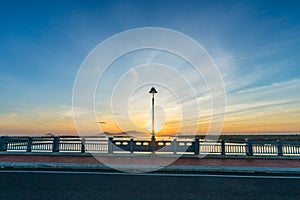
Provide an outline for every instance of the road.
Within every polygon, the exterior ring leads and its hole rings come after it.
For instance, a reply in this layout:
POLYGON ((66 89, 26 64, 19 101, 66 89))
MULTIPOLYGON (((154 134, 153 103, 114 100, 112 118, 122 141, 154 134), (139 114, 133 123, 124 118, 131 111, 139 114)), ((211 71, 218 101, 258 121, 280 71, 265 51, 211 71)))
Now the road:
POLYGON ((87 172, 35 171, 6 171, 2 170, 0 173, 0 199, 211 199, 300 199, 300 177, 266 176, 219 175, 195 174, 146 174, 134 175, 110 172, 87 172))

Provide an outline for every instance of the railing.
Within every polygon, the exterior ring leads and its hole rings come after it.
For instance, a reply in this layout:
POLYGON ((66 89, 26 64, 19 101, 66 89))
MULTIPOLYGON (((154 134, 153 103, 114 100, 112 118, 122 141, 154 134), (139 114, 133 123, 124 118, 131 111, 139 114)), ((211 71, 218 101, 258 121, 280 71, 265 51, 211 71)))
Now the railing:
POLYGON ((181 139, 173 139, 165 140, 159 139, 154 141, 137 139, 127 139, 99 137, 86 137, 82 138, 78 137, 2 137, 0 139, 0 152, 69 152, 92 153, 104 153, 108 154, 119 153, 132 153, 137 154, 144 153, 167 154, 176 154, 227 155, 237 155, 258 156, 262 156, 266 155, 271 156, 300 156, 300 142, 270 141, 253 141, 249 139, 242 141, 227 141, 223 140, 217 141, 201 141, 197 138, 181 139))

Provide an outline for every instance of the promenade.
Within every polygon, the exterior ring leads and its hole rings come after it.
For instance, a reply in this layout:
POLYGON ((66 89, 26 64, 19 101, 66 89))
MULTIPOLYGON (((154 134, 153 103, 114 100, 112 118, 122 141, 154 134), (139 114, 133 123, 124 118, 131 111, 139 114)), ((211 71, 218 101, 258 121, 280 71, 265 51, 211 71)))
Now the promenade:
POLYGON ((98 138, 88 137, 84 138, 72 137, 0 137, 0 165, 1 169, 53 169, 96 170, 117 170, 138 173, 156 171, 165 171, 182 172, 186 171, 207 172, 218 172, 222 173, 226 172, 265 173, 289 173, 300 174, 300 142, 275 141, 254 141, 250 140, 242 141, 229 141, 221 140, 214 143, 201 140, 199 138, 164 140, 149 141, 145 140, 127 140, 115 138, 98 138))
POLYGON ((126 170, 142 168, 143 169, 148 168, 150 169, 160 167, 160 171, 175 171, 212 172, 237 172, 254 173, 258 172, 271 173, 287 173, 300 174, 300 159, 285 157, 281 158, 277 157, 250 157, 238 157, 220 156, 200 158, 196 156, 184 156, 177 159, 169 156, 133 155, 110 155, 92 156, 88 154, 64 154, 60 153, 56 154, 46 154, 28 153, 24 154, 14 153, 2 153, 0 156, 0 165, 1 169, 50 169, 99 170, 114 170, 115 167, 120 170, 126 170))

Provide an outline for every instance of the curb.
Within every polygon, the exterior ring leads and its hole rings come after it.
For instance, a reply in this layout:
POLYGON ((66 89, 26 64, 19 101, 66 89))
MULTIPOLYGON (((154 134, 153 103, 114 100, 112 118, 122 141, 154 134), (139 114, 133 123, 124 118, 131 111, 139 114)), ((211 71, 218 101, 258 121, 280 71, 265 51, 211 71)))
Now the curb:
POLYGON ((202 173, 200 172, 223 173, 254 173, 277 174, 300 174, 300 168, 293 168, 271 167, 254 167, 232 166, 191 166, 175 165, 165 166, 167 167, 156 165, 144 165, 122 164, 111 164, 107 165, 101 164, 82 164, 60 163, 45 163, 15 162, 0 162, 0 169, 4 170, 13 169, 44 169, 67 170, 96 170, 125 171, 137 173, 148 171, 171 172, 195 172, 202 173))

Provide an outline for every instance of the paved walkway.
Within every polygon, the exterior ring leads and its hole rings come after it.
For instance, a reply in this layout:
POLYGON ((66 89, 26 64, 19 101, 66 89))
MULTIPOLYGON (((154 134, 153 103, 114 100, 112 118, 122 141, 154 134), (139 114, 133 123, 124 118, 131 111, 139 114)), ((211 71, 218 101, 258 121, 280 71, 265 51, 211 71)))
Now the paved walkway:
POLYGON ((228 158, 220 157, 214 158, 180 157, 179 158, 173 157, 163 157, 146 155, 142 156, 121 156, 117 155, 109 156, 92 156, 88 155, 84 156, 82 154, 76 155, 59 155, 61 154, 51 155, 47 154, 43 155, 36 155, 32 154, 0 154, 0 163, 50 163, 75 164, 102 164, 125 165, 143 165, 186 166, 203 166, 244 167, 258 167, 281 168, 300 168, 300 159, 272 158, 228 158))
POLYGON ((171 158, 165 157, 137 156, 95 156, 97 157, 89 156, 63 155, 12 155, 2 154, 0 157, 0 162, 23 162, 56 163, 72 163, 85 164, 126 164, 158 164, 160 165, 166 162, 171 163, 173 165, 201 166, 245 166, 268 167, 285 167, 300 168, 300 160, 285 159, 275 158, 277 159, 265 158, 201 158, 191 158, 181 157, 177 159, 172 157, 171 158))

